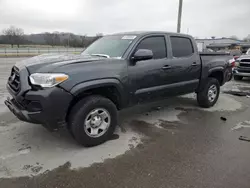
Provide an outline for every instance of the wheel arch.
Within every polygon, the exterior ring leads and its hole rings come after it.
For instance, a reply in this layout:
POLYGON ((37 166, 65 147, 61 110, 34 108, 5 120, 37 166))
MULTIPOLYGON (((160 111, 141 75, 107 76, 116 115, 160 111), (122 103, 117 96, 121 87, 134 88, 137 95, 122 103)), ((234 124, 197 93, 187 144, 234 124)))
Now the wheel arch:
POLYGON ((213 69, 210 71, 209 72, 208 77, 211 77, 216 78, 219 82, 221 87, 225 82, 224 73, 224 69, 221 67, 217 67, 219 68, 213 69))
POLYGON ((92 95, 99 95, 107 98, 111 100, 116 106, 118 110, 122 109, 125 104, 124 98, 124 89, 119 80, 113 79, 103 79, 101 80, 94 80, 78 84, 72 88, 70 92, 74 97, 70 104, 67 112, 66 121, 67 122, 71 110, 75 104, 83 98, 92 95))
POLYGON ((196 91, 196 93, 197 93, 203 90, 204 89, 204 85, 205 85, 209 77, 210 79, 211 77, 216 78, 219 82, 220 86, 221 86, 225 83, 224 72, 225 69, 221 66, 219 67, 215 67, 210 69, 206 72, 203 73, 201 78, 199 86, 196 91))

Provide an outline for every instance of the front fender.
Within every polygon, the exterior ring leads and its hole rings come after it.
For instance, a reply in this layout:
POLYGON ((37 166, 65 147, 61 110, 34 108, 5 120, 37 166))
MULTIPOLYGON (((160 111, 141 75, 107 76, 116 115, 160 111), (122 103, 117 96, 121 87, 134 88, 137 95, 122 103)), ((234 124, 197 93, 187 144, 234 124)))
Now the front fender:
POLYGON ((87 90, 97 88, 99 87, 112 86, 116 87, 120 94, 122 94, 124 89, 120 81, 119 80, 110 78, 111 79, 101 79, 88 81, 80 83, 74 86, 70 91, 71 94, 75 96, 76 96, 81 93, 87 90))

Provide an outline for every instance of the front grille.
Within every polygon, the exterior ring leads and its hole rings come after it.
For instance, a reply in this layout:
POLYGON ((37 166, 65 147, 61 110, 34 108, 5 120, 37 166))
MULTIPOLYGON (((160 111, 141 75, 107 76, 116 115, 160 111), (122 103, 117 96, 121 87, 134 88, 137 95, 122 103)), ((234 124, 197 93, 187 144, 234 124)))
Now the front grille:
POLYGON ((240 62, 240 67, 245 68, 250 68, 250 59, 241 59, 240 62))
POLYGON ((19 70, 18 68, 14 66, 11 71, 11 74, 8 80, 8 83, 10 87, 13 91, 17 93, 18 92, 19 92, 21 87, 20 78, 19 70))
POLYGON ((240 67, 250 67, 250 62, 248 63, 240 62, 240 67))
POLYGON ((241 62, 249 62, 250 64, 250 59, 241 59, 241 62))

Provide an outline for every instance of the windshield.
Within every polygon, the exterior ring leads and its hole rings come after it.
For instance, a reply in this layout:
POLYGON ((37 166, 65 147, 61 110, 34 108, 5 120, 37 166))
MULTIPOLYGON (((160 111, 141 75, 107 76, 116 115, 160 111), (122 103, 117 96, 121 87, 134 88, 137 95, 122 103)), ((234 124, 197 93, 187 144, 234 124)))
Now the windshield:
POLYGON ((131 35, 126 36, 120 35, 116 35, 118 36, 106 36, 96 41, 92 44, 86 49, 82 52, 82 55, 98 55, 110 57, 122 57, 125 52, 129 46, 136 37, 131 35))

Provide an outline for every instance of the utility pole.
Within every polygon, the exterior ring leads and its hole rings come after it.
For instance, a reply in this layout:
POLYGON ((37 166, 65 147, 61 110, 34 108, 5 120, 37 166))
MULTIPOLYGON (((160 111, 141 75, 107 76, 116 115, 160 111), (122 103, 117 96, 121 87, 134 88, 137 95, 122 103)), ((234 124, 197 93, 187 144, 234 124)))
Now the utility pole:
POLYGON ((69 43, 70 37, 70 33, 68 33, 68 49, 69 47, 69 43))
POLYGON ((183 0, 179 0, 179 3, 178 16, 177 31, 177 33, 180 33, 181 29, 181 22, 182 12, 182 8, 183 0))

